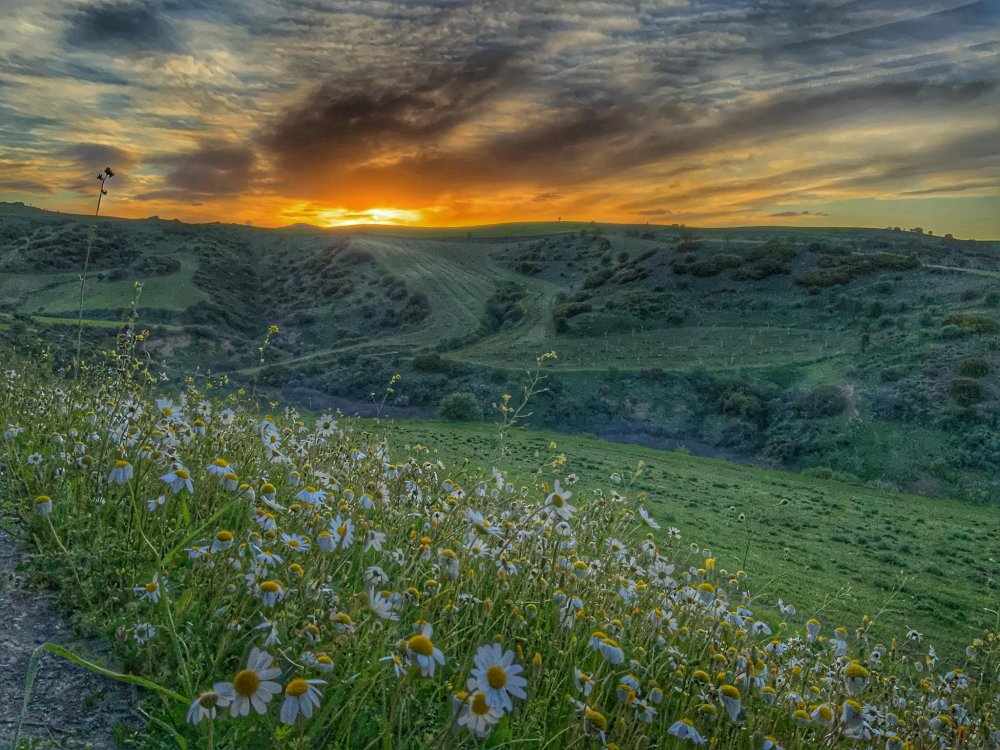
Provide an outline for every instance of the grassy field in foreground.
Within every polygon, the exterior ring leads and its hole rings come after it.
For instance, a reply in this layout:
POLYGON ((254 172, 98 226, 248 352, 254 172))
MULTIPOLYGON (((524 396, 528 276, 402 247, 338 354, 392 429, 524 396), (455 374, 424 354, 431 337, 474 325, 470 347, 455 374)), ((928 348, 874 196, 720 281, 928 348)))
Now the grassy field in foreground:
POLYGON ((857 627, 862 614, 880 615, 874 631, 885 640, 915 627, 941 650, 953 654, 997 620, 988 610, 1000 609, 996 584, 1000 569, 1000 509, 888 492, 826 480, 593 439, 530 431, 509 433, 507 457, 495 458, 498 436, 493 426, 400 421, 392 428, 393 455, 403 455, 407 446, 423 444, 456 471, 469 456, 472 466, 488 471, 493 465, 510 470, 514 482, 526 482, 552 453, 566 454, 568 461, 563 473, 577 473, 576 499, 583 503, 594 487, 609 487, 609 475, 616 470, 625 478, 620 490, 631 499, 641 499, 661 526, 677 525, 686 542, 696 542, 717 554, 720 565, 730 570, 744 567, 751 575, 751 591, 773 606, 779 597, 797 606, 796 623, 815 616, 831 627, 857 627), (625 488, 641 460, 646 465, 630 488, 625 488))

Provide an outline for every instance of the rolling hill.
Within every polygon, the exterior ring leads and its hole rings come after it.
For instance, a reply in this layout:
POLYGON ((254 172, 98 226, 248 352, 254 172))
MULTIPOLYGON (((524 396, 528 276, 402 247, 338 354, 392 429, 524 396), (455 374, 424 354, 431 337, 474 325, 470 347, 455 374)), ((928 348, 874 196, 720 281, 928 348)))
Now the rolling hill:
MULTIPOLYGON (((403 376, 384 412, 401 417, 432 417, 445 394, 468 391, 485 407, 504 392, 517 394, 524 373, 544 351, 558 352, 533 407, 532 426, 669 448, 684 446, 694 453, 833 476, 915 493, 996 502, 1000 449, 1000 245, 896 230, 753 228, 706 230, 677 226, 613 225, 554 222, 463 228, 353 227, 332 230, 300 226, 274 230, 232 225, 102 218, 97 225, 83 304, 88 340, 98 342, 112 335, 139 279, 144 284, 138 304, 142 324, 153 332, 144 345, 149 356, 165 372, 222 372, 238 383, 253 383, 310 408, 374 413, 373 393, 380 393, 395 372, 403 376), (281 327, 262 364, 257 347, 271 324, 281 327)), ((0 206, 0 320, 6 343, 29 349, 45 344, 65 363, 75 340, 80 276, 92 219, 7 204, 0 206)))

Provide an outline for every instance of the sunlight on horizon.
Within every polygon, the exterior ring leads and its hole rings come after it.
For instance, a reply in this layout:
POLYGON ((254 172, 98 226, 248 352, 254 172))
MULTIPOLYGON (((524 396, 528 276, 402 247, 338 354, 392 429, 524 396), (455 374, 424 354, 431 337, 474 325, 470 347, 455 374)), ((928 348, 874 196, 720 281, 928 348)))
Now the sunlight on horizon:
POLYGON ((333 227, 369 224, 402 225, 420 222, 424 217, 424 212, 419 210, 398 209, 389 207, 377 207, 358 211, 340 208, 334 209, 324 209, 309 213, 305 218, 311 222, 324 227, 333 227))

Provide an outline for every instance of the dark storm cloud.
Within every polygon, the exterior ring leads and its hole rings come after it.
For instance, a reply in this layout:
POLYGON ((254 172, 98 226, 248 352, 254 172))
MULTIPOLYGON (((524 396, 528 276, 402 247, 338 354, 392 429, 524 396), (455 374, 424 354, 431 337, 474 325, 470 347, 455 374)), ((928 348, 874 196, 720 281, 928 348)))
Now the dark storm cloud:
POLYGON ((221 142, 205 142, 193 151, 159 156, 151 161, 165 171, 164 182, 167 187, 165 191, 151 191, 138 197, 142 200, 169 197, 173 200, 195 201, 210 195, 221 196, 236 194, 247 189, 254 179, 257 160, 255 154, 245 146, 221 142))
POLYGON ((620 171, 741 144, 751 145, 856 120, 878 107, 916 114, 984 99, 996 100, 1000 84, 989 80, 961 83, 890 82, 834 86, 732 103, 717 114, 659 106, 654 108, 624 93, 596 108, 588 104, 555 110, 544 121, 486 134, 464 147, 446 150, 438 145, 442 138, 474 118, 491 95, 505 90, 510 79, 497 68, 477 78, 462 95, 456 77, 431 77, 411 91, 389 90, 337 96, 327 88, 311 95, 303 105, 286 115, 262 141, 281 163, 293 167, 288 180, 302 182, 301 168, 324 180, 332 174, 350 174, 354 187, 386 184, 391 174, 422 190, 433 191, 449 186, 528 181, 557 186, 598 179, 620 171), (388 164, 365 164, 370 158, 407 146, 404 154, 388 164))
POLYGON ((313 164, 319 159, 328 166, 356 164, 390 149, 433 143, 473 116, 485 100, 508 87, 517 74, 509 67, 513 54, 510 49, 480 52, 458 66, 437 66, 417 80, 408 80, 404 70, 400 82, 364 82, 351 88, 335 83, 324 84, 308 94, 300 104, 280 119, 262 138, 262 143, 273 151, 282 165, 290 163, 294 166, 313 164))
POLYGON ((130 152, 115 146, 93 143, 80 143, 64 148, 63 153, 66 157, 87 170, 94 171, 110 165, 116 169, 125 169, 134 165, 136 160, 134 155, 130 152))
POLYGON ((779 218, 805 216, 828 216, 828 214, 823 212, 799 211, 783 211, 774 213, 766 214, 770 218, 779 218))
POLYGON ((179 33, 172 21, 162 12, 162 5, 151 0, 109 0, 93 4, 80 6, 68 16, 69 24, 64 38, 70 46, 78 47, 139 53, 150 52, 177 52, 183 47, 179 33))
POLYGON ((116 191, 129 186, 131 169, 136 163, 136 156, 125 149, 105 144, 83 142, 62 148, 61 154, 69 163, 70 171, 78 177, 62 187, 78 193, 88 194, 96 190, 94 177, 106 167, 110 166, 114 172, 113 185, 116 191))

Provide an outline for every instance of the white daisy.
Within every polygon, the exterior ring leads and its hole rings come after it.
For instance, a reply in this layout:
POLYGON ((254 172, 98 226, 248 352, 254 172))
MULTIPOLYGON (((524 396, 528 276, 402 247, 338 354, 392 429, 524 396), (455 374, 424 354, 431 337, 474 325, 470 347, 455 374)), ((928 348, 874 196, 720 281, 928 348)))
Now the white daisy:
POLYGON ((405 641, 406 652, 408 657, 417 664, 423 676, 433 677, 437 664, 445 665, 445 658, 440 649, 436 648, 431 640, 432 632, 432 627, 428 622, 417 626, 418 633, 405 641))
POLYGON ((231 703, 230 712, 233 717, 240 715, 248 716, 251 706, 259 714, 265 714, 268 704, 282 689, 279 683, 272 681, 281 674, 280 668, 272 668, 272 657, 266 652, 254 647, 248 659, 246 668, 237 673, 232 682, 218 683, 214 687, 216 693, 225 700, 231 703))
POLYGON ((124 460, 118 460, 109 475, 108 482, 114 484, 126 484, 132 479, 133 473, 133 468, 129 462, 124 460))
POLYGON ((518 674, 523 671, 523 667, 515 662, 515 653, 509 650, 505 652, 499 644, 494 643, 481 646, 477 651, 474 658, 475 667, 470 673, 476 680, 479 689, 485 694, 488 705, 503 712, 512 710, 513 706, 511 696, 522 699, 526 698, 525 688, 527 681, 518 674))
POLYGON ((639 510, 639 514, 642 519, 646 525, 653 529, 660 529, 660 525, 655 521, 651 518, 648 512, 644 507, 640 506, 639 510))
POLYGON ((305 718, 309 718, 312 714, 314 709, 319 707, 322 696, 319 687, 326 684, 325 680, 296 678, 290 681, 285 688, 285 698, 280 711, 280 721, 286 724, 293 725, 300 714, 305 718))
POLYGON ((188 493, 193 493, 194 487, 190 473, 183 466, 178 464, 174 469, 161 477, 161 480, 168 484, 173 494, 177 494, 185 489, 188 493))

